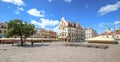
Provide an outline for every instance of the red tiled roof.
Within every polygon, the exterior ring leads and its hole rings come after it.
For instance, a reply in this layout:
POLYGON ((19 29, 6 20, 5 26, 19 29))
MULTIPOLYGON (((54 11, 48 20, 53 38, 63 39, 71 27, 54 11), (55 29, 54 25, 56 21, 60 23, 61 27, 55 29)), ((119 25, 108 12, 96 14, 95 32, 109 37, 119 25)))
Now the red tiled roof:
MULTIPOLYGON (((99 35, 111 35, 115 33, 113 32, 109 32, 111 33, 107 32, 105 32, 99 35)), ((119 35, 120 35, 120 30, 119 32, 114 32, 119 35)))
POLYGON ((112 32, 105 32, 100 35, 112 35, 114 33, 112 32))
POLYGON ((7 24, 5 23, 1 23, 0 21, 0 28, 7 28, 7 24))
POLYGON ((76 24, 72 22, 68 22, 68 26, 71 27, 76 27, 76 24))
POLYGON ((120 35, 120 31, 118 32, 116 32, 116 34, 120 35))

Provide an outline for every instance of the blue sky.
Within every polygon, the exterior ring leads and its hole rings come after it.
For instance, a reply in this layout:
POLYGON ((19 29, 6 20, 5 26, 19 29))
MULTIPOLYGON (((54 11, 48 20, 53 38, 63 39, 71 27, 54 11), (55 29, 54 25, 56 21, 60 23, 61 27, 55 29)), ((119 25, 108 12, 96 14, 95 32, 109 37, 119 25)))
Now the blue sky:
POLYGON ((95 29, 99 34, 103 32, 105 32, 104 31, 106 27, 110 27, 112 31, 113 29, 114 31, 114 25, 116 25, 116 29, 120 28, 120 0, 0 0, 0 22, 8 22, 10 20, 17 19, 21 19, 25 21, 26 22, 33 24, 38 28, 43 28, 50 29, 54 31, 57 31, 58 24, 60 21, 62 16, 64 16, 66 20, 72 21, 76 23, 79 21, 81 25, 85 28, 89 27, 95 29))

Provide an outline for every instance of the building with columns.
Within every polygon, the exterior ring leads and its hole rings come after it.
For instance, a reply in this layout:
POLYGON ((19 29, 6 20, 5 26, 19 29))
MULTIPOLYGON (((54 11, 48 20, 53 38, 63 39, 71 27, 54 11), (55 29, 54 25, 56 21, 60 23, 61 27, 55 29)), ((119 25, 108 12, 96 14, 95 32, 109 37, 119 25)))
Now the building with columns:
POLYGON ((98 36, 98 33, 96 32, 97 31, 91 28, 85 28, 85 39, 92 38, 98 36))
POLYGON ((85 39, 85 32, 83 28, 82 27, 79 22, 76 24, 70 21, 65 20, 65 19, 63 16, 58 26, 59 33, 58 36, 59 41, 65 42, 63 41, 68 42, 78 42, 86 40, 85 39))
POLYGON ((7 29, 7 24, 5 23, 0 23, 0 38, 5 37, 5 33, 7 29))

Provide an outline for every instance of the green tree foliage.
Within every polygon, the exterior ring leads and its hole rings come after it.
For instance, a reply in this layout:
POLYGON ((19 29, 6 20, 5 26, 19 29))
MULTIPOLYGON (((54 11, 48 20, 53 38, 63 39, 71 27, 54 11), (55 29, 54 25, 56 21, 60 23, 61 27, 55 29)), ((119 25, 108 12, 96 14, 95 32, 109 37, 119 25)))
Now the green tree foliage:
POLYGON ((6 38, 7 37, 20 36, 21 40, 21 44, 22 46, 24 42, 23 39, 24 37, 24 39, 30 36, 35 33, 34 27, 35 29, 34 25, 26 23, 19 19, 14 19, 16 20, 11 20, 7 23, 8 27, 6 34, 6 38))

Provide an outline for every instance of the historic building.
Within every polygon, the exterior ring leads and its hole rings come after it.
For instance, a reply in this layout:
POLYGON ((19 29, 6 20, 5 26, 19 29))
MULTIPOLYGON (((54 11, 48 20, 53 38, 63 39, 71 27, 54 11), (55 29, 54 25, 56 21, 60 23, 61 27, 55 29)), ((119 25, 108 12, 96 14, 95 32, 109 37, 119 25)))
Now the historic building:
POLYGON ((85 28, 85 37, 86 39, 91 38, 98 36, 97 32, 95 32, 97 31, 91 28, 85 28))
POLYGON ((114 32, 114 33, 116 40, 120 40, 120 30, 116 30, 116 32, 114 32))
POLYGON ((57 38, 57 33, 53 31, 49 30, 50 38, 57 38))
POLYGON ((58 26, 59 32, 59 33, 58 37, 59 41, 72 42, 73 41, 74 42, 78 42, 86 40, 85 39, 85 32, 83 28, 82 27, 79 22, 76 24, 72 22, 68 21, 67 22, 63 16, 61 20, 61 21, 58 26))
POLYGON ((5 37, 5 33, 7 29, 7 24, 5 23, 0 23, 0 38, 5 37))
POLYGON ((57 36, 56 32, 50 30, 40 29, 35 29, 36 31, 36 33, 29 37, 34 38, 56 38, 56 34, 57 36))
POLYGON ((101 34, 100 33, 99 37, 108 38, 115 38, 116 40, 120 40, 120 30, 116 30, 113 32, 111 31, 109 27, 107 27, 105 31, 101 34))
MULTIPOLYGON (((36 33, 29 37, 34 38, 56 38, 57 36, 56 32, 50 30, 40 29, 36 29, 35 27, 36 33)), ((0 23, 0 38, 5 37, 5 33, 7 29, 7 23, 0 23)), ((15 38, 20 37, 18 36, 12 36, 15 38)))
POLYGON ((107 27, 105 31, 101 34, 98 36, 105 38, 113 38, 114 37, 114 33, 111 31, 109 27, 107 27))

